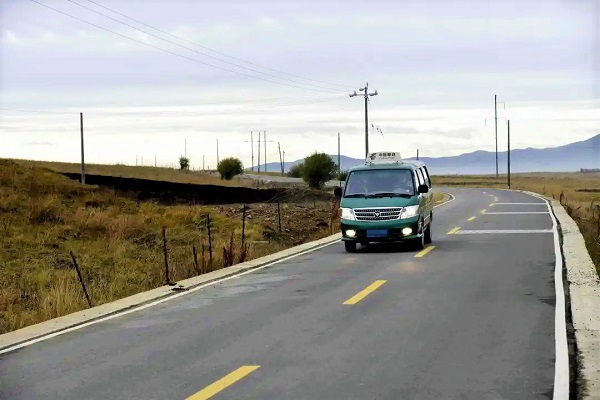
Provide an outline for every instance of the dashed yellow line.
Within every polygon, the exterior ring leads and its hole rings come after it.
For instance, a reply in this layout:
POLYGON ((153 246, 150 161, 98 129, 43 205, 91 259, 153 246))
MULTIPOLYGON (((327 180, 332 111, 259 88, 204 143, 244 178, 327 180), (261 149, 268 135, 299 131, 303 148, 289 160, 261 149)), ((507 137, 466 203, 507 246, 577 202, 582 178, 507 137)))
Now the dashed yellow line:
POLYGON ((210 398, 214 396, 256 370, 261 366, 243 366, 241 367, 222 378, 189 397, 185 400, 205 400, 210 398))
POLYGON ((479 212, 482 214, 484 214, 486 211, 486 209, 483 209, 479 212))
POLYGON ((448 235, 453 234, 457 232, 461 229, 460 227, 456 227, 454 228, 447 233, 448 235))
POLYGON ((492 203, 488 206, 491 207, 495 206, 494 205, 494 203, 492 203))
POLYGON ((421 258, 423 257, 435 248, 437 246, 429 246, 418 253, 413 257, 417 258, 421 258))
POLYGON ((342 304, 347 305, 352 305, 356 304, 362 300, 370 294, 386 283, 386 280, 377 280, 358 293, 347 300, 342 304))
POLYGON ((472 217, 468 218, 468 221, 472 221, 477 218, 474 216, 470 216, 472 217))

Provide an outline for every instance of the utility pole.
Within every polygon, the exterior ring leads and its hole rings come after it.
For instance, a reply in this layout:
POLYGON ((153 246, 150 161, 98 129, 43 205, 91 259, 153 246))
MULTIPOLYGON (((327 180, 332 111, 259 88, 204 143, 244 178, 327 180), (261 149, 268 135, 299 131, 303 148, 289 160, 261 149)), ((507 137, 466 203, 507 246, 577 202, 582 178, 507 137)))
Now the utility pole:
POLYGON ((217 138, 216 141, 217 149, 216 147, 217 153, 217 167, 220 161, 219 158, 219 142, 217 138))
MULTIPOLYGON (((251 160, 252 164, 251 169, 252 173, 254 170, 254 160, 253 135, 253 131, 251 131, 251 139, 249 142, 250 144, 251 142, 251 160)), ((260 142, 260 132, 259 134, 259 144, 260 142)), ((260 163, 260 154, 259 156, 259 165, 260 163)), ((244 141, 244 143, 249 143, 247 142, 249 141, 244 141)))
POLYGON ((251 170, 254 171, 254 157, 253 140, 253 131, 251 131, 251 165, 251 170))
MULTIPOLYGON (((285 170, 285 151, 281 152, 283 153, 282 159, 283 159, 282 163, 283 167, 283 170, 285 170)), ((285 175, 285 172, 284 173, 285 175)))
POLYGON ((260 130, 258 133, 258 166, 257 164, 258 170, 258 174, 260 174, 261 168, 261 139, 260 130))
POLYGON ((341 173, 341 157, 340 150, 341 146, 340 139, 340 134, 338 131, 338 175, 342 174, 341 173))
POLYGON ((511 152, 510 143, 510 120, 507 120, 508 138, 508 152, 507 157, 508 155, 507 166, 508 187, 510 190, 511 186, 511 161, 510 156, 511 152))
MULTIPOLYGON (((359 89, 360 92, 364 92, 365 108, 365 157, 367 156, 369 151, 368 132, 368 97, 378 95, 378 91, 376 90, 372 93, 368 93, 368 83, 366 83, 365 87, 359 89)), ((354 93, 350 94, 349 97, 353 97, 358 96, 357 92, 355 90, 354 93)))
POLYGON ((419 149, 417 149, 417 160, 419 160, 419 149))
POLYGON ((284 167, 282 158, 282 154, 281 149, 280 142, 278 142, 278 148, 280 160, 281 173, 283 177, 284 174, 284 167))
POLYGON ((83 120, 83 113, 80 113, 80 126, 81 146, 81 183, 85 185, 85 168, 84 149, 84 141, 83 120))
MULTIPOLYGON (((266 145, 267 141, 266 136, 266 131, 264 131, 264 159, 265 163, 264 168, 264 172, 267 172, 267 152, 266 145)), ((273 140, 268 141, 271 142, 273 142, 273 140)), ((260 132, 259 135, 260 137, 260 132)))
POLYGON ((505 108, 505 103, 503 102, 498 102, 497 99, 497 95, 494 95, 495 123, 495 148, 496 170, 496 177, 497 179, 499 175, 498 156, 498 137, 497 120, 498 122, 497 107, 498 103, 504 104, 503 105, 504 110, 505 108))
POLYGON ((205 166, 205 156, 203 153, 203 171, 206 171, 205 166))

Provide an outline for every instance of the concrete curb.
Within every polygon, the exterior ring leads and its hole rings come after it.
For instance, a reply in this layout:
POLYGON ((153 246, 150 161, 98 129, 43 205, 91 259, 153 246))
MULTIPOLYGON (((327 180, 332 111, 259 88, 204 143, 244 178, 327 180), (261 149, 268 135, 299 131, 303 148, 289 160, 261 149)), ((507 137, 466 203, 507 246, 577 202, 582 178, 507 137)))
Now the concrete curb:
POLYGON ((164 286, 101 305, 29 326, 0 335, 0 354, 22 347, 26 342, 42 340, 44 336, 52 335, 108 317, 122 312, 131 311, 153 302, 181 295, 186 291, 199 286, 217 282, 226 278, 231 277, 279 262, 288 258, 294 257, 340 241, 342 235, 338 233, 322 239, 307 243, 253 260, 177 282, 178 291, 169 286, 164 286))
POLYGON ((577 357, 580 369, 578 383, 580 397, 584 399, 600 399, 600 281, 586 247, 585 242, 576 223, 568 214, 559 202, 553 199, 549 199, 556 216, 560 223, 560 230, 562 234, 562 247, 567 273, 567 281, 569 286, 572 320, 578 352, 577 357))

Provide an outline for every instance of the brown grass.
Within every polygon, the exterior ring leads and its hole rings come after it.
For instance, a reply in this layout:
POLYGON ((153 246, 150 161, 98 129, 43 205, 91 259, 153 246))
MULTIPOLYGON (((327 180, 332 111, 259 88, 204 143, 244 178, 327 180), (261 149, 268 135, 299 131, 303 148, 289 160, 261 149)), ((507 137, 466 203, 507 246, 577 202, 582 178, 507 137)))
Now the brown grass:
MULTIPOLYGON (((251 180, 242 179, 237 177, 230 181, 222 180, 216 172, 188 171, 171 168, 144 166, 110 165, 92 164, 86 164, 86 173, 92 175, 98 175, 145 179, 182 183, 203 184, 210 184, 230 186, 256 187, 256 183, 251 180)), ((12 160, 24 166, 29 167, 33 166, 50 169, 57 172, 72 173, 81 173, 81 168, 80 164, 74 163, 52 162, 25 160, 12 160)))
MULTIPOLYGON (((511 189, 526 190, 534 192, 560 200, 568 213, 577 223, 586 243, 588 250, 597 270, 600 275, 600 173, 533 173, 529 174, 515 174, 511 176, 511 189)), ((436 176, 431 178, 436 185, 449 186, 487 187, 506 188, 506 176, 495 177, 487 176, 436 176)))
MULTIPOLYGON (((82 185, 34 163, 0 160, 0 333, 9 331, 86 308, 87 304, 69 255, 71 251, 76 255, 93 304, 97 305, 163 285, 165 278, 161 228, 166 227, 171 280, 176 281, 247 259, 252 259, 330 234, 329 223, 331 212, 330 204, 282 204, 282 233, 278 230, 276 204, 256 204, 251 206, 246 223, 246 250, 241 247, 242 205, 203 207, 183 205, 164 206, 151 202, 137 202, 108 189, 82 185), (213 263, 209 264, 206 222, 207 213, 211 219, 214 252, 213 263), (198 252, 198 266, 204 266, 200 272, 194 261, 192 246, 198 252)), ((99 167, 94 173, 110 173, 111 166, 99 167)), ((166 179, 180 172, 171 169, 162 179, 166 179)), ((137 167, 136 175, 146 167, 137 167)))

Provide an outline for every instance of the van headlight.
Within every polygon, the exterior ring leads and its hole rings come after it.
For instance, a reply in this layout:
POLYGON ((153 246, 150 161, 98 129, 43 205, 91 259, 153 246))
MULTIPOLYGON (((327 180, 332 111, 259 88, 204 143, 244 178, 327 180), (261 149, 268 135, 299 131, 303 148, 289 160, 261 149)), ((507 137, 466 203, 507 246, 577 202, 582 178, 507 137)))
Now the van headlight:
POLYGON ((419 205, 415 205, 411 206, 408 206, 403 209, 400 217, 401 219, 405 219, 413 217, 417 215, 419 210, 419 205))
POLYGON ((350 208, 341 208, 341 217, 342 219, 351 220, 356 220, 353 210, 350 208))

